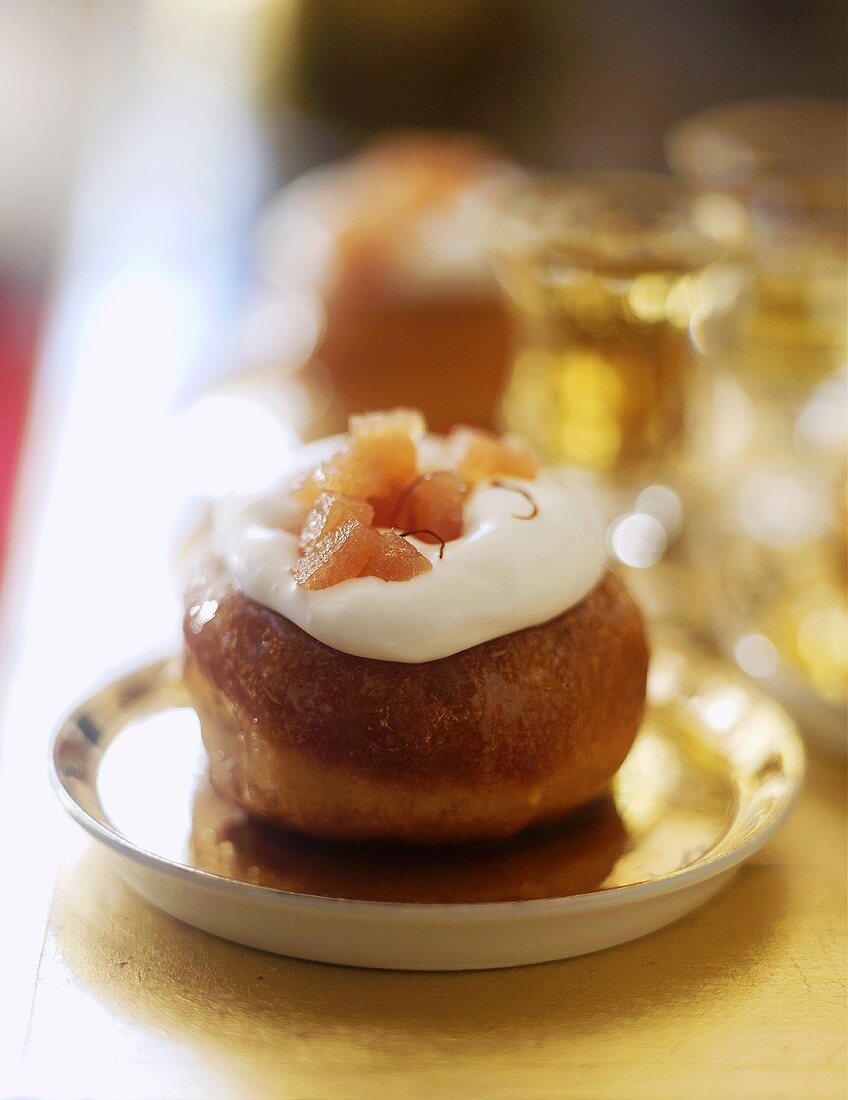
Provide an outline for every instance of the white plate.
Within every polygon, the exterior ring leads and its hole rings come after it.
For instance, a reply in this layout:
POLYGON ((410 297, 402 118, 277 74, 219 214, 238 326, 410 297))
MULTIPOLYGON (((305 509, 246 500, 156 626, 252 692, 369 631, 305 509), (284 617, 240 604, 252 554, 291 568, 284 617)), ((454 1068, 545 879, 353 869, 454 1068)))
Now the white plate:
POLYGON ((58 730, 53 747, 53 781, 59 797, 74 819, 111 850, 119 872, 143 897, 175 917, 208 932, 263 950, 329 963, 415 970, 481 969, 536 963, 600 950, 645 935, 692 911, 716 893, 787 817, 803 779, 803 750, 791 723, 781 709, 728 669, 677 642, 655 647, 649 686, 650 705, 643 729, 608 797, 558 828, 522 836, 506 844, 423 849, 322 844, 254 825, 206 785, 197 719, 182 690, 178 659, 148 666, 117 681, 85 702, 58 730))

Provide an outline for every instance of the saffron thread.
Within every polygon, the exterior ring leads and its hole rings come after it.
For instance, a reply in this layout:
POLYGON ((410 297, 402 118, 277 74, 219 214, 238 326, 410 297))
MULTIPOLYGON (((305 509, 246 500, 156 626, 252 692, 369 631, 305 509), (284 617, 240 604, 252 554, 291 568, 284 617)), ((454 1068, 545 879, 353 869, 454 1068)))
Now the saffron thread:
POLYGON ((439 560, 443 559, 446 542, 439 534, 430 529, 415 529, 409 531, 401 532, 400 537, 404 538, 415 535, 422 534, 427 534, 431 536, 440 543, 439 554, 439 560))
POLYGON ((490 484, 494 487, 518 493, 525 498, 530 505, 532 509, 531 513, 525 515, 515 514, 513 518, 524 520, 530 520, 536 517, 539 511, 537 504, 529 492, 521 487, 509 484, 499 480, 492 480, 490 484))

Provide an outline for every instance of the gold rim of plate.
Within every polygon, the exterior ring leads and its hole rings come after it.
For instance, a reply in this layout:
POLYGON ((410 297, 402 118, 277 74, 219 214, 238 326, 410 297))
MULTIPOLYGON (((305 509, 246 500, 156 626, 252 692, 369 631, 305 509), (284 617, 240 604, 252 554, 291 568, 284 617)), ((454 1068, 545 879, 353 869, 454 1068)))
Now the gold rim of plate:
POLYGON ((645 724, 607 799, 552 833, 528 834, 500 848, 454 849, 397 858, 373 851, 356 859, 338 856, 341 849, 261 829, 212 792, 204 781, 197 721, 180 681, 181 659, 171 656, 115 679, 72 712, 55 733, 51 757, 51 781, 65 809, 88 832, 122 856, 160 872, 228 893, 285 899, 286 903, 327 906, 410 907, 426 914, 472 908, 477 915, 511 906, 601 908, 680 889, 733 868, 762 846, 789 814, 803 782, 805 752, 786 712, 724 662, 707 656, 682 638, 664 634, 654 643, 645 724))

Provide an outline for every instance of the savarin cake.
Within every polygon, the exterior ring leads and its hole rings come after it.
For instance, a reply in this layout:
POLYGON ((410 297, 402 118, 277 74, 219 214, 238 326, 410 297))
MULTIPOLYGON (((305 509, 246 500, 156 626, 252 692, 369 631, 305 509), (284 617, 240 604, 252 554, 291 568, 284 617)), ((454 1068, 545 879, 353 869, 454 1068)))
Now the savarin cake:
POLYGON ((218 504, 206 553, 188 585, 185 620, 186 680, 199 715, 213 786, 256 818, 322 838, 341 840, 388 839, 428 844, 505 837, 527 826, 556 820, 602 793, 630 750, 644 712, 648 650, 642 617, 619 579, 607 570, 602 539, 581 496, 542 468, 522 442, 459 427, 446 436, 427 435, 422 416, 407 409, 352 418, 347 436, 326 442, 321 456, 273 489, 255 496, 228 499, 218 504))

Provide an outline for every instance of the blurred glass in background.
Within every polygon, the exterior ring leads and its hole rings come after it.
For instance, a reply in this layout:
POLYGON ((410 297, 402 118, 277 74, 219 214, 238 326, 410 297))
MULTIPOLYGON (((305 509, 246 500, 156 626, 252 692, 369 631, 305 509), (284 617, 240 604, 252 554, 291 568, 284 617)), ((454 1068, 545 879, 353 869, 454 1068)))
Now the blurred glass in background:
POLYGON ((736 372, 752 395, 781 398, 805 393, 845 363, 844 291, 846 283, 846 222, 848 215, 846 176, 847 137, 845 101, 789 97, 727 105, 711 109, 684 123, 671 134, 668 144, 670 162, 677 172, 699 187, 733 194, 744 203, 750 215, 754 275, 749 294, 737 321, 733 354, 736 372))
POLYGON ((701 483, 693 441, 708 379, 710 331, 733 311, 742 281, 740 252, 746 219, 736 204, 693 194, 669 176, 653 173, 584 173, 543 177, 515 186, 500 203, 492 224, 494 265, 517 313, 520 345, 504 400, 504 424, 529 439, 549 464, 581 467, 591 476, 595 498, 605 507, 610 553, 621 564, 640 571, 663 563, 663 571, 630 578, 651 615, 697 625, 699 605, 692 579, 683 571, 688 513, 697 505, 701 483))
POLYGON ((703 331, 715 309, 731 307, 733 249, 738 249, 739 218, 707 201, 695 200, 670 178, 642 173, 585 173, 541 180, 517 189, 502 206, 498 240, 493 245, 496 268, 521 318, 522 344, 505 397, 505 423, 533 440, 549 462, 571 463, 601 473, 624 490, 643 487, 646 480, 669 475, 679 465, 686 438, 688 401, 703 331))
POLYGON ((669 158, 674 168, 701 189, 720 189, 743 203, 749 215, 751 275, 724 349, 724 363, 736 394, 725 391, 726 403, 745 412, 736 418, 735 461, 721 476, 712 475, 713 502, 703 527, 698 564, 711 581, 712 625, 743 669, 768 681, 821 729, 844 728, 848 655, 848 617, 846 613, 846 409, 846 336, 848 332, 848 140, 845 101, 786 97, 726 105, 705 111, 679 126, 669 137, 669 158))

